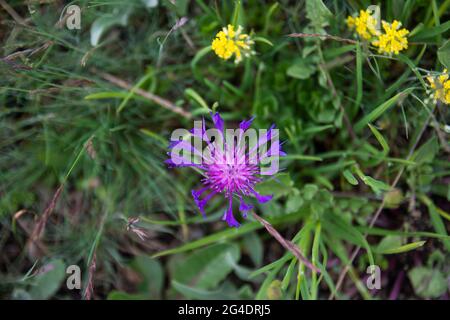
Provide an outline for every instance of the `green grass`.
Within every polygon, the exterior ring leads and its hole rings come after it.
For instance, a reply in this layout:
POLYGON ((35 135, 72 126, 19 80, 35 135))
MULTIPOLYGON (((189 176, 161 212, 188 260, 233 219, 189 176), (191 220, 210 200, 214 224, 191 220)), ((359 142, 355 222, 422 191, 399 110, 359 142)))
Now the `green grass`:
POLYGON ((427 271, 445 279, 448 275, 450 210, 449 105, 434 104, 429 95, 426 77, 450 66, 448 1, 384 1, 380 11, 384 20, 400 20, 410 32, 409 47, 398 56, 386 57, 355 37, 345 24, 346 17, 372 4, 368 1, 307 0, 294 2, 242 1, 236 6, 234 1, 161 1, 152 9, 137 1, 77 1, 82 10, 80 31, 55 26, 64 7, 52 2, 27 7, 22 1, 7 1, 17 15, 1 10, 0 153, 0 298, 82 299, 91 275, 94 298, 168 299, 172 298, 259 299, 379 299, 388 298, 399 270, 405 270, 408 275, 397 299, 438 298, 446 293, 439 287, 421 288, 427 271), (169 170, 164 164, 172 130, 190 127, 212 110, 219 111, 228 124, 237 125, 241 120, 255 115, 254 127, 264 129, 276 122, 288 156, 280 162, 284 172, 259 187, 275 194, 274 200, 255 210, 288 239, 322 272, 311 271, 289 251, 283 248, 259 222, 249 217, 239 229, 230 229, 221 219, 225 206, 218 200, 207 207, 207 219, 201 217, 189 192, 199 184, 200 176, 189 168, 169 170), (237 64, 217 58, 210 46, 215 34, 227 23, 243 25, 246 31, 254 34, 256 55, 237 64), (370 264, 379 265, 388 282, 378 291, 368 290, 363 279, 370 264), (82 289, 72 291, 65 288, 65 266, 79 264, 83 278, 82 289), (354 42, 312 37, 287 37, 293 33, 324 33, 354 42), (142 241, 127 223, 129 217, 140 217, 136 226, 148 236, 142 241), (97 45, 91 43, 91 27, 96 24, 105 27, 97 45), (34 248, 28 242, 39 223, 45 226, 34 248), (51 263, 56 269, 37 276, 34 271, 51 263), (179 18, 190 18, 180 29, 170 31, 179 18), (60 185, 63 190, 50 204, 60 185))

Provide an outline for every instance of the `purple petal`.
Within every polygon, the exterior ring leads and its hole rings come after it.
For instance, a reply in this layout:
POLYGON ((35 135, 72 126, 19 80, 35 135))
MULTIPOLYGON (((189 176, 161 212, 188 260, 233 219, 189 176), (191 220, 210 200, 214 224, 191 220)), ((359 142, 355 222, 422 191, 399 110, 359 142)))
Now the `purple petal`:
POLYGON ((240 124, 239 126, 241 130, 245 131, 251 126, 252 122, 253 121, 255 117, 253 117, 248 120, 243 120, 240 124))
POLYGON ((243 217, 246 218, 247 216, 247 212, 252 210, 253 209, 253 205, 245 203, 241 197, 240 199, 240 203, 239 210, 243 213, 243 217))
POLYGON ((234 227, 238 228, 240 225, 236 219, 235 218, 232 211, 232 198, 230 195, 229 200, 229 207, 225 213, 222 220, 226 221, 230 227, 234 227))
POLYGON ((211 113, 212 119, 213 121, 215 126, 219 131, 223 133, 224 129, 224 122, 219 113, 217 111, 214 115, 212 114, 211 113))
POLYGON ((207 195, 204 199, 200 199, 201 194, 206 190, 210 188, 206 187, 199 190, 193 190, 191 191, 194 201, 199 209, 199 210, 204 218, 205 216, 206 218, 205 207, 208 202, 217 192, 213 191, 207 195))
POLYGON ((258 192, 254 191, 253 192, 253 193, 257 199, 259 203, 265 203, 271 200, 272 200, 273 196, 274 195, 260 195, 258 192))

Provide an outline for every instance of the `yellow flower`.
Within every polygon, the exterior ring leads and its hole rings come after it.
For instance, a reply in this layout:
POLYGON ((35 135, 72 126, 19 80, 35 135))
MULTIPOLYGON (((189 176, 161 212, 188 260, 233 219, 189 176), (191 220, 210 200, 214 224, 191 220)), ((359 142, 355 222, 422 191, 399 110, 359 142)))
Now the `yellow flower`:
POLYGON ((379 34, 379 32, 376 28, 377 21, 375 17, 371 13, 369 10, 361 10, 359 16, 354 17, 350 16, 347 19, 347 24, 350 29, 355 29, 357 34, 364 39, 368 40, 379 34))
POLYGON ((401 25, 399 21, 394 20, 391 25, 385 21, 382 21, 382 25, 385 33, 379 35, 378 39, 372 42, 373 45, 378 47, 379 53, 397 54, 401 51, 408 48, 408 41, 406 36, 410 32, 404 28, 400 29, 401 25))
POLYGON ((255 53, 252 50, 252 46, 254 42, 249 35, 242 33, 242 28, 243 27, 239 26, 236 31, 233 25, 229 25, 223 28, 222 31, 217 33, 215 38, 212 42, 211 46, 214 52, 221 58, 225 60, 230 59, 234 54, 235 58, 235 63, 239 63, 242 59, 242 56, 248 57, 255 53))
POLYGON ((441 75, 437 77, 428 76, 427 79, 430 84, 430 86, 432 90, 432 96, 435 102, 439 100, 444 103, 446 104, 450 104, 450 83, 448 71, 446 68, 441 75))

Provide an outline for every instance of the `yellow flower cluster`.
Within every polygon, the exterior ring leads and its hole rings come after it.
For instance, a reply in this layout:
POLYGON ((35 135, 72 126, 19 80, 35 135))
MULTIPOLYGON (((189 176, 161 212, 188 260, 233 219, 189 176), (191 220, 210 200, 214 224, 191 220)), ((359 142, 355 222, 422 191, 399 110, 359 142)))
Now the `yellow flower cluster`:
POLYGON ((230 59, 234 54, 235 58, 235 63, 239 63, 242 59, 243 56, 248 57, 255 53, 252 50, 252 46, 254 42, 249 35, 242 33, 242 28, 243 27, 239 26, 236 31, 233 25, 229 25, 223 28, 222 31, 218 32, 215 38, 212 42, 212 48, 215 53, 221 58, 225 60, 230 59))
POLYGON ((395 19, 391 24, 385 21, 381 21, 383 29, 383 32, 377 29, 377 19, 373 16, 369 10, 361 10, 359 16, 354 17, 350 16, 347 19, 347 24, 350 29, 354 29, 359 36, 365 40, 370 41, 372 45, 377 46, 379 52, 391 55, 393 54, 397 54, 401 51, 408 48, 408 43, 407 36, 410 32, 406 29, 401 27, 401 23, 395 19))
POLYGON ((380 33, 376 28, 377 21, 375 17, 371 14, 369 10, 361 10, 359 16, 356 17, 350 16, 347 19, 347 24, 350 29, 355 29, 358 35, 364 39, 369 40, 380 33))
POLYGON ((450 83, 448 71, 446 68, 441 75, 436 77, 428 76, 427 79, 433 92, 432 91, 432 96, 435 102, 439 100, 444 103, 446 104, 450 104, 450 83))
POLYGON ((385 33, 380 35, 377 40, 372 42, 373 45, 379 48, 379 52, 383 53, 392 54, 397 54, 401 51, 408 48, 408 41, 406 36, 410 32, 404 28, 400 29, 401 25, 400 21, 394 20, 392 24, 382 21, 383 28, 385 33))

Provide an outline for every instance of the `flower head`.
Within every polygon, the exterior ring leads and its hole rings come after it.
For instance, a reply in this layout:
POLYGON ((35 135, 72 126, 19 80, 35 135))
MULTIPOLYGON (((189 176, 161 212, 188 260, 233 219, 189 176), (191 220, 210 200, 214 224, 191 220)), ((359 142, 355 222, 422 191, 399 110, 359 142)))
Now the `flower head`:
POLYGON ((241 122, 238 129, 225 129, 224 122, 218 112, 212 115, 215 128, 206 130, 205 121, 201 121, 201 126, 195 127, 189 131, 189 139, 194 138, 194 143, 186 140, 173 141, 170 146, 170 158, 165 162, 171 167, 179 167, 190 166, 198 169, 203 173, 202 187, 192 191, 192 196, 200 212, 205 216, 205 208, 210 199, 218 195, 222 195, 226 199, 228 207, 223 216, 223 220, 227 222, 230 227, 238 227, 239 223, 233 215, 233 198, 239 200, 239 210, 245 218, 248 211, 253 210, 253 205, 246 202, 245 198, 254 197, 260 204, 272 200, 272 195, 261 195, 255 190, 255 186, 262 181, 264 176, 269 176, 275 174, 279 168, 273 165, 273 159, 279 161, 277 157, 285 155, 278 140, 278 130, 273 126, 263 132, 259 137, 255 134, 256 130, 250 128, 253 118, 241 122), (196 139, 206 143, 205 151, 200 149, 196 139), (270 161, 270 168, 266 167, 270 161))
POLYGON ((376 28, 377 22, 376 18, 373 16, 369 10, 361 10, 359 16, 354 17, 350 15, 347 19, 347 24, 350 29, 354 29, 359 36, 366 40, 369 40, 375 36, 376 36, 380 33, 376 28))
POLYGON ((228 25, 227 27, 223 27, 221 31, 217 33, 215 38, 212 42, 212 48, 217 55, 221 58, 225 60, 230 59, 234 54, 235 58, 235 63, 239 63, 242 59, 242 56, 248 57, 255 53, 252 50, 252 46, 254 42, 249 35, 242 33, 242 28, 243 27, 239 26, 236 31, 233 25, 228 25))
POLYGON ((379 48, 379 53, 397 54, 401 51, 408 48, 408 41, 406 36, 410 32, 404 28, 400 29, 401 25, 400 21, 394 20, 392 24, 382 21, 382 25, 384 30, 383 34, 379 35, 378 39, 372 42, 373 45, 379 48))
POLYGON ((446 104, 450 104, 450 83, 448 71, 449 70, 445 69, 442 74, 436 77, 430 76, 426 77, 429 83, 432 91, 432 96, 435 102, 439 100, 444 103, 446 104))

